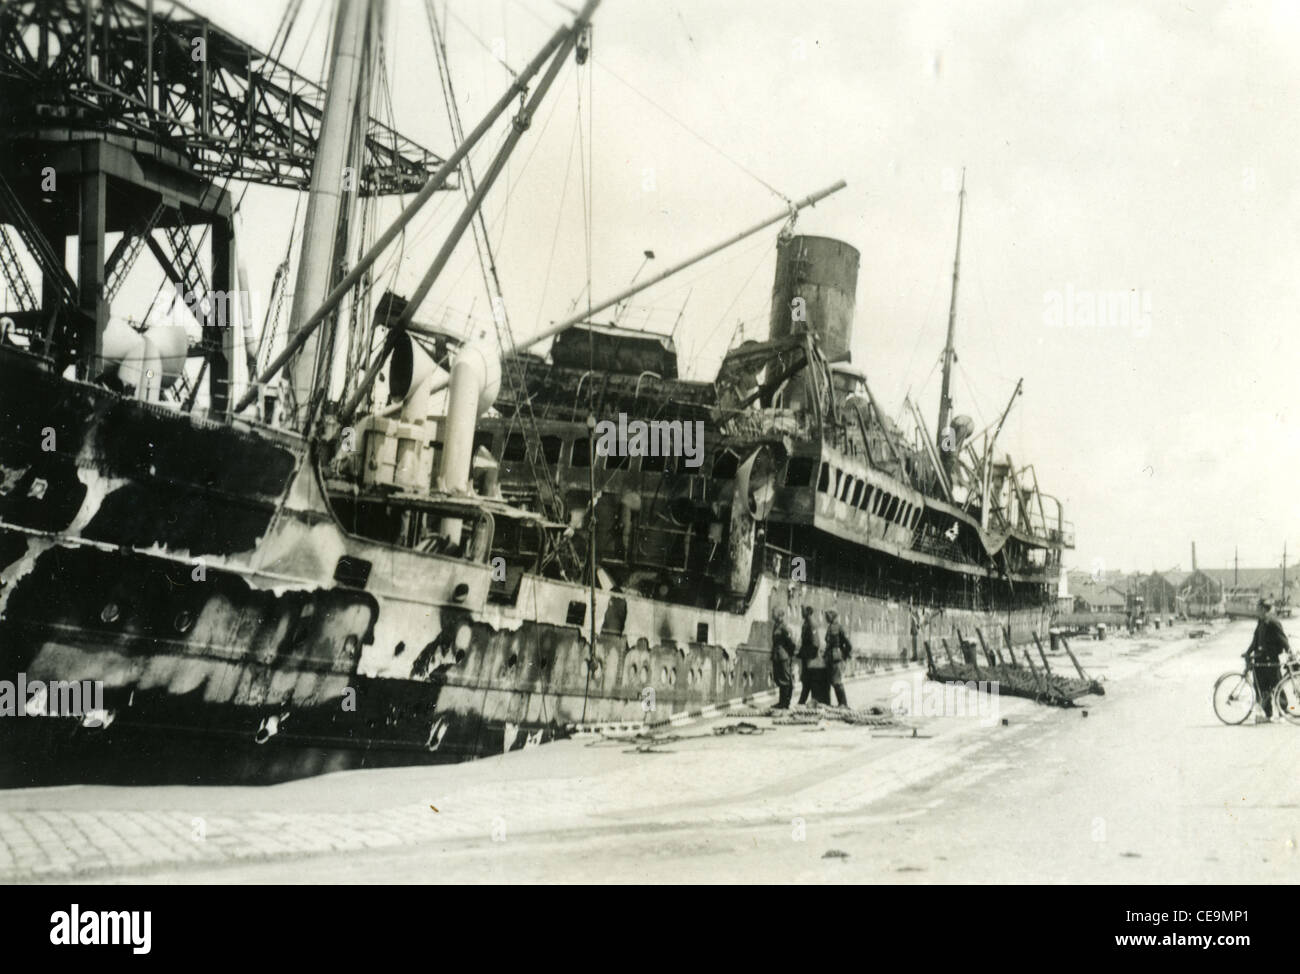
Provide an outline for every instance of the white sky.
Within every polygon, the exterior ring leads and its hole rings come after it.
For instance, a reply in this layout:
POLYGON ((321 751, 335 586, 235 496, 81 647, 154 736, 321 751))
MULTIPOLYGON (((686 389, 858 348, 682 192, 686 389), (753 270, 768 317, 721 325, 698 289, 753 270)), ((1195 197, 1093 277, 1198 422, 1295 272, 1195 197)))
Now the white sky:
MULTIPOLYGON (((596 17, 592 64, 581 72, 583 111, 591 106, 592 292, 599 298, 625 287, 649 247, 658 256, 647 275, 780 209, 781 201, 744 170, 795 198, 844 177, 850 187, 799 219, 800 231, 841 237, 862 251, 853 360, 865 368, 879 400, 896 409, 909 387, 934 423, 956 219, 955 175, 966 166, 968 197, 958 324, 957 410, 992 423, 1021 375, 1026 383, 1001 443, 1022 464, 1033 460, 1043 489, 1062 498, 1079 540, 1070 564, 1130 569, 1189 567, 1192 539, 1202 566, 1228 566, 1238 544, 1243 565, 1276 564, 1288 535, 1292 559, 1300 556, 1292 515, 1300 476, 1294 384, 1300 243, 1299 3, 1003 2, 690 0, 606 0, 596 17), (1136 292, 1151 318, 1115 327, 1052 328, 1044 321, 1047 295, 1136 292)), ((566 315, 586 283, 576 69, 569 64, 486 207, 516 335, 566 315)), ((765 336, 776 228, 637 298, 623 323, 668 329, 691 292, 677 340, 687 375, 710 378, 739 319, 748 337, 765 336)), ((449 33, 464 124, 468 130, 510 79, 483 47, 503 37, 507 62, 520 68, 566 14, 551 0, 452 0, 449 33)), ((396 0, 390 18, 392 95, 399 130, 445 155, 450 145, 422 0, 396 0)), ((286 241, 294 194, 254 187, 242 208, 253 290, 265 294, 286 241)), ((423 320, 488 311, 468 235, 421 314, 423 320)), ((267 46, 284 8, 283 0, 198 0, 192 5, 252 43, 267 46)), ((395 287, 409 294, 436 250, 459 195, 443 194, 433 220, 417 219, 395 287)), ((308 0, 288 52, 307 74, 317 75, 328 15, 308 0)))

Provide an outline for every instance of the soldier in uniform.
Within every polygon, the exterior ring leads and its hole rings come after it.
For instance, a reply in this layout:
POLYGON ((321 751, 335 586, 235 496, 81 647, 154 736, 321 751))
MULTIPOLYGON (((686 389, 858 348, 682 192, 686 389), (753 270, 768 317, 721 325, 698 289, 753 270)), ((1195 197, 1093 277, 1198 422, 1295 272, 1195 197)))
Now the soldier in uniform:
POLYGON ((822 639, 815 623, 814 608, 806 605, 803 609, 803 621, 799 653, 802 665, 801 679, 802 683, 800 705, 806 704, 810 694, 815 702, 829 705, 830 697, 827 662, 822 653, 822 639))
POLYGON ((1259 723, 1273 718, 1272 696, 1281 676, 1280 659, 1283 654, 1290 652, 1289 641, 1278 618, 1272 612, 1272 603, 1267 599, 1260 599, 1257 605, 1258 622, 1250 645, 1245 654, 1252 656, 1264 714, 1263 718, 1256 718, 1259 723))
POLYGON ((779 690, 779 699, 775 709, 789 709, 793 688, 792 662, 797 650, 796 645, 784 620, 784 611, 778 607, 773 614, 772 643, 772 658, 773 680, 779 690))
POLYGON ((829 685, 833 688, 838 706, 848 708, 848 704, 846 692, 843 683, 843 664, 851 657, 851 646, 842 626, 837 622, 837 611, 827 610, 825 614, 826 623, 825 644, 825 652, 828 663, 829 685))

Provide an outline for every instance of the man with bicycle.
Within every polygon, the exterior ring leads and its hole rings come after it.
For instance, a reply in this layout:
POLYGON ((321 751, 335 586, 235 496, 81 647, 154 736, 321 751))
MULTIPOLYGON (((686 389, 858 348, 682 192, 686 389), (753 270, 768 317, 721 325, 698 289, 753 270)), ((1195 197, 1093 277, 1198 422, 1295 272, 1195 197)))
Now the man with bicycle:
POLYGON ((1281 676, 1280 658, 1290 651, 1289 641, 1278 618, 1272 612, 1272 603, 1267 599, 1261 598, 1257 605, 1258 620, 1252 641, 1246 653, 1255 669, 1256 678, 1260 692, 1260 700, 1264 713, 1263 718, 1257 718, 1257 722, 1267 722, 1273 718, 1272 696, 1281 676))

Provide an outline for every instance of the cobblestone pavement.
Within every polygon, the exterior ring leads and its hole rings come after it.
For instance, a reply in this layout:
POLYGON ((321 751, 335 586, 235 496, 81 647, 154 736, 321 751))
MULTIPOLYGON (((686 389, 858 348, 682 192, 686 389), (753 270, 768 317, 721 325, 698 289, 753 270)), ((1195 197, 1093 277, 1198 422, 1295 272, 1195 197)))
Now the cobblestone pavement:
MULTIPOLYGON (((628 741, 593 735, 460 765, 347 772, 266 787, 237 788, 71 786, 0 793, 0 881, 221 881, 243 865, 268 865, 274 882, 298 877, 273 867, 311 861, 314 876, 355 856, 436 846, 473 845, 537 835, 595 836, 636 826, 740 825, 803 820, 853 812, 938 774, 965 785, 1003 766, 971 759, 989 745, 1004 745, 1067 713, 1009 697, 998 699, 997 720, 977 716, 974 692, 967 690, 970 716, 914 716, 895 729, 852 725, 774 726, 765 718, 744 718, 765 729, 762 734, 717 736, 712 730, 737 723, 725 716, 660 730, 662 741, 643 753, 628 741)), ((1169 632, 1146 640, 1078 644, 1084 665, 1114 680, 1188 646, 1169 632)), ((902 685, 921 679, 919 670, 876 673, 849 683, 853 704, 888 707, 902 685)))

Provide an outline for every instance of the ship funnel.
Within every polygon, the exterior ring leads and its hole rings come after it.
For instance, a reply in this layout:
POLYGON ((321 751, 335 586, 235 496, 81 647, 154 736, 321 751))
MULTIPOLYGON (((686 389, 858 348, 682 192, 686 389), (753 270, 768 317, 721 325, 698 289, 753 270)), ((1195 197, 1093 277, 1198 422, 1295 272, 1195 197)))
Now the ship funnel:
MULTIPOLYGON (((463 493, 469 489, 473 454, 473 442, 477 418, 495 402, 501 383, 501 364, 495 347, 482 339, 463 345, 452 366, 447 396, 446 418, 443 429, 443 451, 438 483, 440 489, 454 493, 463 493)), ((442 530, 454 544, 459 544, 462 524, 461 519, 443 519, 442 530)))
POLYGON ((847 243, 828 237, 796 235, 779 238, 770 319, 770 338, 776 339, 805 330, 817 334, 822 352, 830 362, 849 360, 859 263, 859 252, 847 243))

